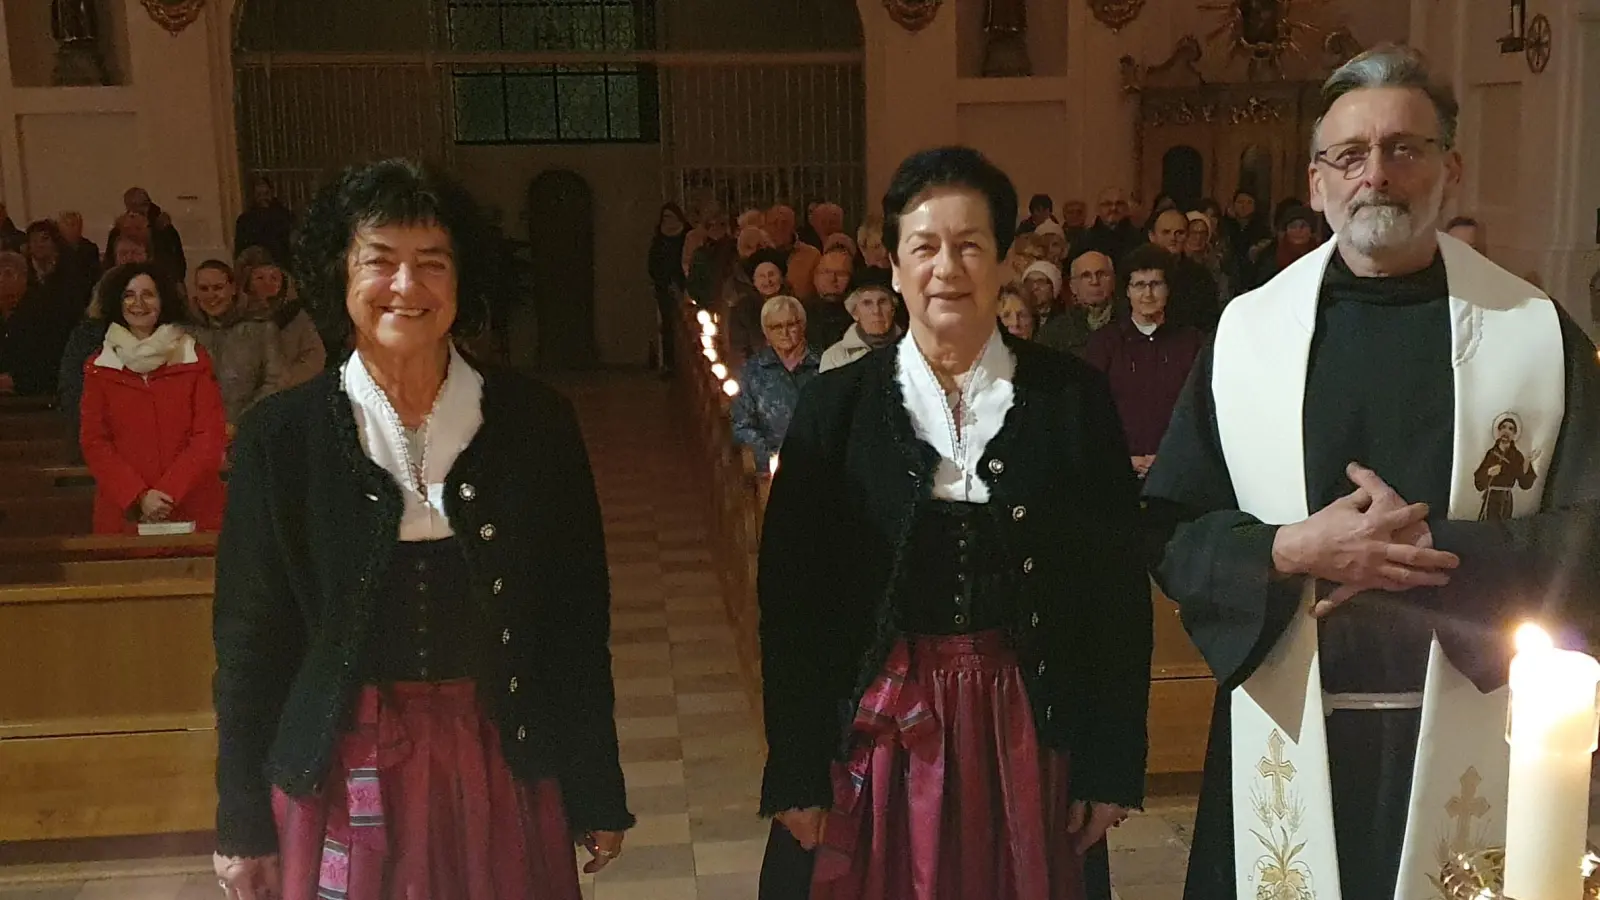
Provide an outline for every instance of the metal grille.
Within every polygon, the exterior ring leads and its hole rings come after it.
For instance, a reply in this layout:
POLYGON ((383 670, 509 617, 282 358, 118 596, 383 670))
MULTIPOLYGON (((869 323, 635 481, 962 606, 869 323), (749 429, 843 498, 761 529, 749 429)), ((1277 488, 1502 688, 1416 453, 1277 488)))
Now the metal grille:
POLYGON ((664 156, 663 191, 668 198, 713 197, 733 212, 782 200, 801 208, 807 200, 831 200, 845 207, 848 221, 856 221, 864 211, 864 92, 859 53, 797 54, 767 62, 725 62, 665 67, 660 70, 661 127, 664 156))
POLYGON ((832 200, 845 208, 848 221, 857 221, 866 210, 864 92, 860 52, 749 54, 645 52, 593 54, 501 52, 491 53, 440 53, 424 59, 414 54, 241 53, 236 55, 239 145, 246 179, 262 174, 273 178, 286 202, 300 209, 325 174, 353 161, 398 154, 451 162, 459 97, 452 92, 452 73, 471 65, 508 66, 654 65, 658 78, 663 197, 679 201, 710 195, 733 211, 783 200, 799 208, 808 200, 832 200))
POLYGON ((273 178, 280 196, 292 208, 303 209, 319 183, 336 169, 355 161, 402 155, 448 162, 453 148, 443 111, 449 103, 441 68, 422 62, 342 63, 337 56, 284 61, 241 54, 236 69, 238 143, 246 185, 259 174, 273 178))

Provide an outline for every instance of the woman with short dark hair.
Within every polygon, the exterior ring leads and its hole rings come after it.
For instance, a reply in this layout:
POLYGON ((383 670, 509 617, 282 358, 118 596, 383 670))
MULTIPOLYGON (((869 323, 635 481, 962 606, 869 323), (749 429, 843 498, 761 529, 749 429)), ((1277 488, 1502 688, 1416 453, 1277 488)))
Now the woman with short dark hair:
POLYGON ((802 393, 785 440, 764 523, 758 587, 767 744, 761 811, 776 818, 762 874, 762 896, 838 900, 1082 898, 1085 854, 1143 798, 1151 621, 1149 587, 1137 547, 1138 492, 1105 378, 1074 359, 1001 334, 996 319, 1005 258, 1016 224, 1016 195, 1006 175, 973 149, 946 148, 917 153, 899 166, 883 202, 884 234, 896 283, 910 309, 911 331, 896 347, 820 375, 802 393))
POLYGON ((95 301, 100 319, 108 324, 102 350, 83 365, 84 376, 80 415, 80 444, 85 462, 95 478, 94 532, 99 533, 134 532, 140 523, 192 522, 201 530, 216 531, 222 522, 224 494, 220 476, 225 440, 225 423, 222 402, 208 354, 178 325, 184 319, 184 300, 161 266, 144 262, 115 268, 98 285, 95 301))
POLYGON ((354 347, 338 368, 263 401, 247 416, 233 449, 233 491, 218 552, 215 612, 218 811, 216 870, 231 898, 281 886, 284 900, 334 896, 360 900, 575 900, 580 896, 572 835, 581 835, 595 872, 620 853, 629 815, 615 731, 609 645, 609 590, 601 518, 583 439, 568 401, 524 375, 469 363, 452 344, 485 326, 492 297, 503 290, 495 231, 463 186, 428 166, 391 160, 347 169, 316 195, 297 239, 298 277, 309 309, 336 345, 354 347))

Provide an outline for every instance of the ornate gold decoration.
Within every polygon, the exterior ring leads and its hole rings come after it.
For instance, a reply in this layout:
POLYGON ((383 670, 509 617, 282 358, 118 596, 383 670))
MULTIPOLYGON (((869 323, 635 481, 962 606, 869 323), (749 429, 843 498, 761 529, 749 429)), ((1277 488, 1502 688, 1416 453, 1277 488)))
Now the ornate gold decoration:
POLYGON ((144 6, 153 20, 175 36, 199 18, 206 0, 142 0, 144 6))
POLYGON ((1261 829, 1250 829, 1265 851, 1253 864, 1257 900, 1316 900, 1312 871, 1299 856, 1308 844, 1298 836, 1303 818, 1303 808, 1297 793, 1290 788, 1297 773, 1294 764, 1283 756, 1287 740, 1274 728, 1266 742, 1265 752, 1256 769, 1262 780, 1251 787, 1251 805, 1261 829))
POLYGON ((1327 34, 1323 41, 1323 51, 1329 58, 1334 68, 1342 65, 1361 53, 1366 49, 1347 26, 1340 26, 1327 34))
POLYGON ((1285 121, 1293 112, 1291 104, 1285 101, 1251 96, 1242 102, 1234 104, 1229 110, 1228 120, 1231 125, 1252 124, 1264 124, 1285 121))
POLYGON ((1217 120, 1218 107, 1216 103, 1201 100, 1177 99, 1152 100, 1146 99, 1143 105, 1143 121, 1150 126, 1178 125, 1183 126, 1199 123, 1210 124, 1217 120))
POLYGON ((1151 66, 1142 66, 1130 54, 1120 57, 1119 63, 1124 93, 1137 93, 1148 87, 1177 87, 1202 86, 1206 83, 1197 66, 1204 52, 1199 41, 1194 35, 1186 35, 1175 44, 1172 52, 1164 62, 1151 66))
MULTIPOLYGON (((1452 860, 1466 859, 1483 852, 1488 846, 1486 834, 1474 827, 1474 821, 1488 816, 1493 810, 1488 800, 1477 793, 1483 781, 1475 767, 1469 766, 1459 778, 1460 791, 1443 805, 1442 810, 1449 821, 1444 827, 1438 839, 1435 851, 1436 859, 1442 867, 1440 877, 1429 879, 1442 896, 1448 897, 1452 889, 1445 881, 1445 873, 1449 871, 1452 860)), ((1454 875, 1457 881, 1471 873, 1470 868, 1454 875)))
POLYGON ((1529 23, 1526 38, 1525 55, 1530 71, 1535 74, 1544 72, 1550 60, 1553 41, 1551 23, 1547 16, 1541 13, 1535 16, 1529 23))
POLYGON ((918 32, 931 23, 935 18, 943 0, 884 0, 884 4, 892 20, 910 32, 918 32))
MULTIPOLYGON (((1444 864, 1438 881, 1444 900, 1508 900, 1503 896, 1504 848, 1490 847, 1456 854, 1444 864)), ((1584 875, 1581 900, 1600 900, 1600 856, 1592 845, 1579 864, 1584 875)))
POLYGON ((1211 41, 1223 40, 1231 56, 1247 60, 1249 67, 1249 75, 1253 80, 1264 72, 1277 76, 1282 75, 1282 58, 1289 53, 1305 56, 1297 37, 1303 33, 1317 33, 1321 31, 1305 15, 1308 11, 1323 7, 1329 0, 1224 0, 1201 5, 1201 9, 1219 13, 1223 22, 1208 36, 1211 41))
POLYGON ((1145 0, 1087 0, 1094 17, 1114 32, 1118 32, 1137 18, 1145 4, 1145 0))

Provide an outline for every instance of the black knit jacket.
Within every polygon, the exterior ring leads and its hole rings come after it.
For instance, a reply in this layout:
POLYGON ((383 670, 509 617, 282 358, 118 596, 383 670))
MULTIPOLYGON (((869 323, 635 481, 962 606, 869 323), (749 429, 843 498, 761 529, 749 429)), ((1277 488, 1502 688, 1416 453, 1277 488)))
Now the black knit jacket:
MULTIPOLYGON (((265 399, 246 416, 234 446, 227 511, 218 550, 214 619, 219 850, 226 855, 260 856, 277 847, 270 801, 272 784, 297 797, 319 791, 359 690, 360 657, 373 630, 378 590, 395 546, 404 503, 397 482, 361 450, 351 405, 335 370, 299 387, 265 399)), ((446 477, 445 507, 468 564, 473 597, 484 622, 478 692, 501 732, 503 753, 517 778, 557 777, 574 831, 631 828, 618 754, 609 648, 609 588, 601 518, 585 446, 569 402, 538 382, 506 372, 483 368, 482 427, 446 477)))
MULTIPOLYGON (((1137 807, 1143 800, 1152 630, 1150 586, 1140 557, 1138 487, 1104 376, 1077 360, 1033 344, 1006 340, 1016 357, 1014 405, 978 465, 994 504, 1001 505, 1014 608, 1007 630, 1019 656, 1041 744, 1070 752, 1074 798, 1137 807)), ((915 435, 896 376, 896 350, 890 346, 815 379, 803 393, 786 438, 765 519, 758 580, 768 756, 761 803, 762 814, 831 805, 830 764, 848 749, 849 725, 861 697, 898 638, 893 590, 904 567, 918 564, 906 551, 916 508, 931 495, 938 454, 915 435)))

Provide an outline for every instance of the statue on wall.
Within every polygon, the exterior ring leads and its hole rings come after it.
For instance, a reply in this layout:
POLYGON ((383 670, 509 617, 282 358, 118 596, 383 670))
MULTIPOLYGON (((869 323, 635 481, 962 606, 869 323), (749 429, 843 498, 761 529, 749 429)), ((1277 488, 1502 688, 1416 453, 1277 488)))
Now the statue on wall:
POLYGON ((1199 69, 1199 64, 1204 53, 1199 40, 1193 35, 1186 35, 1175 44, 1172 54, 1163 62, 1155 65, 1143 65, 1130 55, 1124 55, 1119 62, 1123 91, 1129 94, 1138 93, 1148 87, 1164 88, 1169 87, 1202 87, 1206 82, 1199 69))
POLYGON ((987 0, 984 29, 986 41, 982 73, 984 77, 1024 77, 1032 74, 1026 39, 1026 13, 1025 0, 987 0))
POLYGON ((57 46, 52 82, 58 86, 104 85, 107 79, 99 44, 99 35, 93 0, 51 0, 51 35, 57 46))
MULTIPOLYGON (((910 32, 918 32, 932 22, 936 16, 942 0, 884 0, 884 4, 892 20, 910 32)), ((147 4, 153 0, 146 0, 147 4)))

